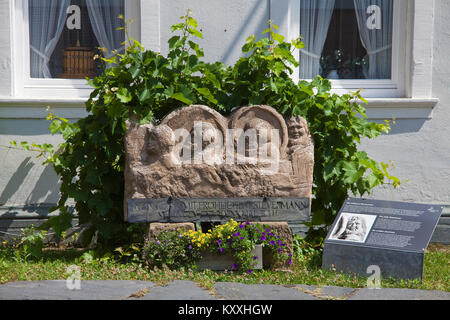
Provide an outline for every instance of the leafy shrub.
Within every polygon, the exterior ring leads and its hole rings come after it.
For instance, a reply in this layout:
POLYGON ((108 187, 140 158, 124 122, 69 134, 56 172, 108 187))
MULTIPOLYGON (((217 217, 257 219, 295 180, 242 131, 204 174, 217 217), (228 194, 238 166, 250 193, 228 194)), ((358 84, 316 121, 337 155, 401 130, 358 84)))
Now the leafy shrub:
POLYGON ((227 116, 235 106, 263 104, 272 106, 285 116, 302 116, 306 118, 315 142, 315 161, 312 211, 313 215, 308 239, 323 239, 325 227, 332 223, 339 209, 350 193, 362 196, 380 184, 391 183, 395 186, 399 185, 399 180, 388 173, 389 165, 376 162, 364 152, 357 149, 362 138, 374 138, 389 131, 389 125, 367 122, 365 109, 359 102, 364 100, 358 92, 341 95, 331 93, 331 85, 329 81, 318 76, 311 81, 300 81, 296 83, 291 79, 292 69, 300 66, 291 52, 304 46, 300 38, 289 42, 276 32, 277 26, 270 24, 263 34, 267 36, 259 40, 250 35, 242 49, 244 55, 232 66, 225 66, 222 62, 208 63, 202 61, 203 51, 191 38, 201 37, 197 23, 188 12, 181 23, 172 26, 172 31, 179 33, 169 39, 169 52, 167 56, 151 51, 146 51, 135 39, 130 39, 126 52, 103 60, 113 65, 88 83, 95 88, 85 106, 90 115, 72 125, 60 118, 55 118, 49 127, 52 133, 62 133, 65 140, 60 152, 49 157, 61 179, 61 198, 57 206, 61 215, 51 218, 48 225, 60 231, 69 226, 71 215, 66 203, 69 198, 74 199, 80 223, 91 223, 91 235, 97 231, 99 244, 114 247, 130 240, 133 235, 143 236, 135 231, 135 226, 123 222, 124 151, 123 140, 125 132, 125 121, 131 117, 138 118, 141 123, 157 122, 174 109, 193 104, 205 104, 227 116))
POLYGON ((162 268, 164 265, 170 269, 177 269, 184 267, 192 268, 201 257, 199 248, 193 245, 193 244, 187 236, 175 231, 167 231, 162 233, 156 238, 151 240, 147 240, 144 246, 143 253, 143 258, 147 263, 150 268, 155 268, 153 267, 162 268))
POLYGON ((19 242, 17 246, 22 249, 22 253, 25 260, 26 260, 30 257, 37 259, 41 258, 42 255, 42 251, 47 233, 47 231, 35 230, 33 224, 32 226, 22 229, 22 235, 19 242))

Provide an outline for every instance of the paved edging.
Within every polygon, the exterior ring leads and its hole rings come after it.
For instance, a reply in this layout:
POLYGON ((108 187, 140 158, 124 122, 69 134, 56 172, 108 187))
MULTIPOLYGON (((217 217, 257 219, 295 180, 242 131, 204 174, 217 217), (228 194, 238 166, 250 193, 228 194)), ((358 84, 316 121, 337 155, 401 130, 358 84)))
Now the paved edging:
POLYGON ((219 282, 214 285, 214 294, 202 288, 196 282, 176 280, 165 286, 159 286, 152 282, 144 281, 110 280, 101 280, 81 281, 79 290, 69 290, 66 284, 66 280, 45 280, 47 281, 19 282, 11 282, 0 285, 0 300, 126 300, 130 299, 135 300, 216 300, 450 300, 450 292, 387 288, 375 289, 364 288, 360 289, 330 286, 323 287, 300 285, 290 285, 286 286, 266 284, 250 284, 219 282))

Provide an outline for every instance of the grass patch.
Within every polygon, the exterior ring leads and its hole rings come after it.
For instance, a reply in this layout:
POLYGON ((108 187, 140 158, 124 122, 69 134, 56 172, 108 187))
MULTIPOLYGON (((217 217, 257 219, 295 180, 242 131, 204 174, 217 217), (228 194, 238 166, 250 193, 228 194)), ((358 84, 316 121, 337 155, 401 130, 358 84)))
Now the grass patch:
MULTIPOLYGON (((163 286, 174 280, 193 280, 206 289, 211 290, 215 282, 239 282, 249 284, 267 284, 288 285, 301 284, 308 285, 362 288, 366 286, 367 278, 321 270, 320 265, 320 253, 316 251, 294 259, 291 268, 283 271, 265 270, 256 270, 251 274, 241 274, 233 272, 216 272, 208 270, 202 271, 189 270, 149 269, 140 262, 121 262, 116 259, 87 259, 86 254, 87 250, 73 249, 46 249, 39 260, 25 259, 18 250, 9 249, 2 247, 0 251, 0 283, 15 281, 30 281, 66 279, 69 275, 66 271, 70 265, 77 265, 81 267, 81 280, 140 280, 151 281, 163 286)), ((382 288, 403 288, 450 291, 450 246, 436 245, 431 245, 425 254, 423 281, 408 281, 388 279, 382 279, 382 288)))

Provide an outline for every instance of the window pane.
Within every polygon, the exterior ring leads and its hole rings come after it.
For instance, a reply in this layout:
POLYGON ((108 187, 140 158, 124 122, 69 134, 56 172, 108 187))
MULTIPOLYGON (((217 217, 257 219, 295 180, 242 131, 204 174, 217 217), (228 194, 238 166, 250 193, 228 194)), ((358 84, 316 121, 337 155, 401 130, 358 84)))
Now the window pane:
POLYGON ((123 20, 118 18, 120 14, 124 15, 124 0, 29 0, 29 24, 30 46, 30 74, 32 78, 77 78, 94 77, 102 72, 102 64, 100 60, 93 60, 94 55, 101 54, 108 57, 113 50, 123 51, 124 31, 116 28, 123 26, 123 20), (100 47, 107 48, 105 52, 98 49, 100 47))
POLYGON ((391 79, 392 55, 393 5, 393 0, 300 0, 300 31, 306 46, 300 53, 300 78, 309 79, 319 74, 324 78, 335 79, 391 79))

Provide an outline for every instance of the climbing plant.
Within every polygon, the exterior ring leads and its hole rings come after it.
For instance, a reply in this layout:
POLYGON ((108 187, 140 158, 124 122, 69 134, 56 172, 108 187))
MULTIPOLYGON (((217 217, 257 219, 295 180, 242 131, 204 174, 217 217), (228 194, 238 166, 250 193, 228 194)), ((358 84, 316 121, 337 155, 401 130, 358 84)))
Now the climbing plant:
POLYGON ((48 158, 61 178, 61 197, 55 209, 59 209, 60 215, 51 218, 46 226, 60 232, 69 227, 72 215, 66 200, 73 199, 80 223, 90 223, 90 232, 85 233, 88 237, 97 232, 98 242, 107 247, 114 246, 130 239, 136 232, 136 226, 124 222, 123 216, 124 192, 124 147, 125 121, 131 117, 138 118, 141 124, 160 120, 174 109, 193 104, 206 105, 227 116, 235 106, 258 105, 263 104, 272 106, 285 116, 304 116, 308 122, 315 144, 315 157, 312 214, 309 236, 310 240, 320 241, 346 198, 351 194, 363 196, 379 185, 389 183, 398 186, 400 181, 388 172, 389 165, 375 161, 357 147, 363 137, 371 139, 389 131, 389 123, 379 124, 367 120, 363 97, 357 92, 340 95, 332 93, 331 82, 318 76, 311 81, 294 82, 291 77, 294 68, 300 67, 292 52, 304 48, 301 38, 288 41, 277 31, 277 26, 270 23, 259 40, 254 35, 248 37, 242 49, 243 56, 229 67, 220 62, 208 63, 203 60, 204 52, 194 40, 203 37, 196 21, 189 10, 178 24, 172 26, 173 37, 168 40, 169 50, 167 55, 144 49, 138 41, 127 36, 128 46, 124 54, 117 53, 108 59, 102 58, 105 63, 111 65, 101 75, 88 81, 93 90, 86 104, 88 116, 72 124, 65 119, 53 115, 49 116, 51 134, 62 134, 65 140, 56 153, 47 146, 32 145, 38 149, 46 148, 48 158))

